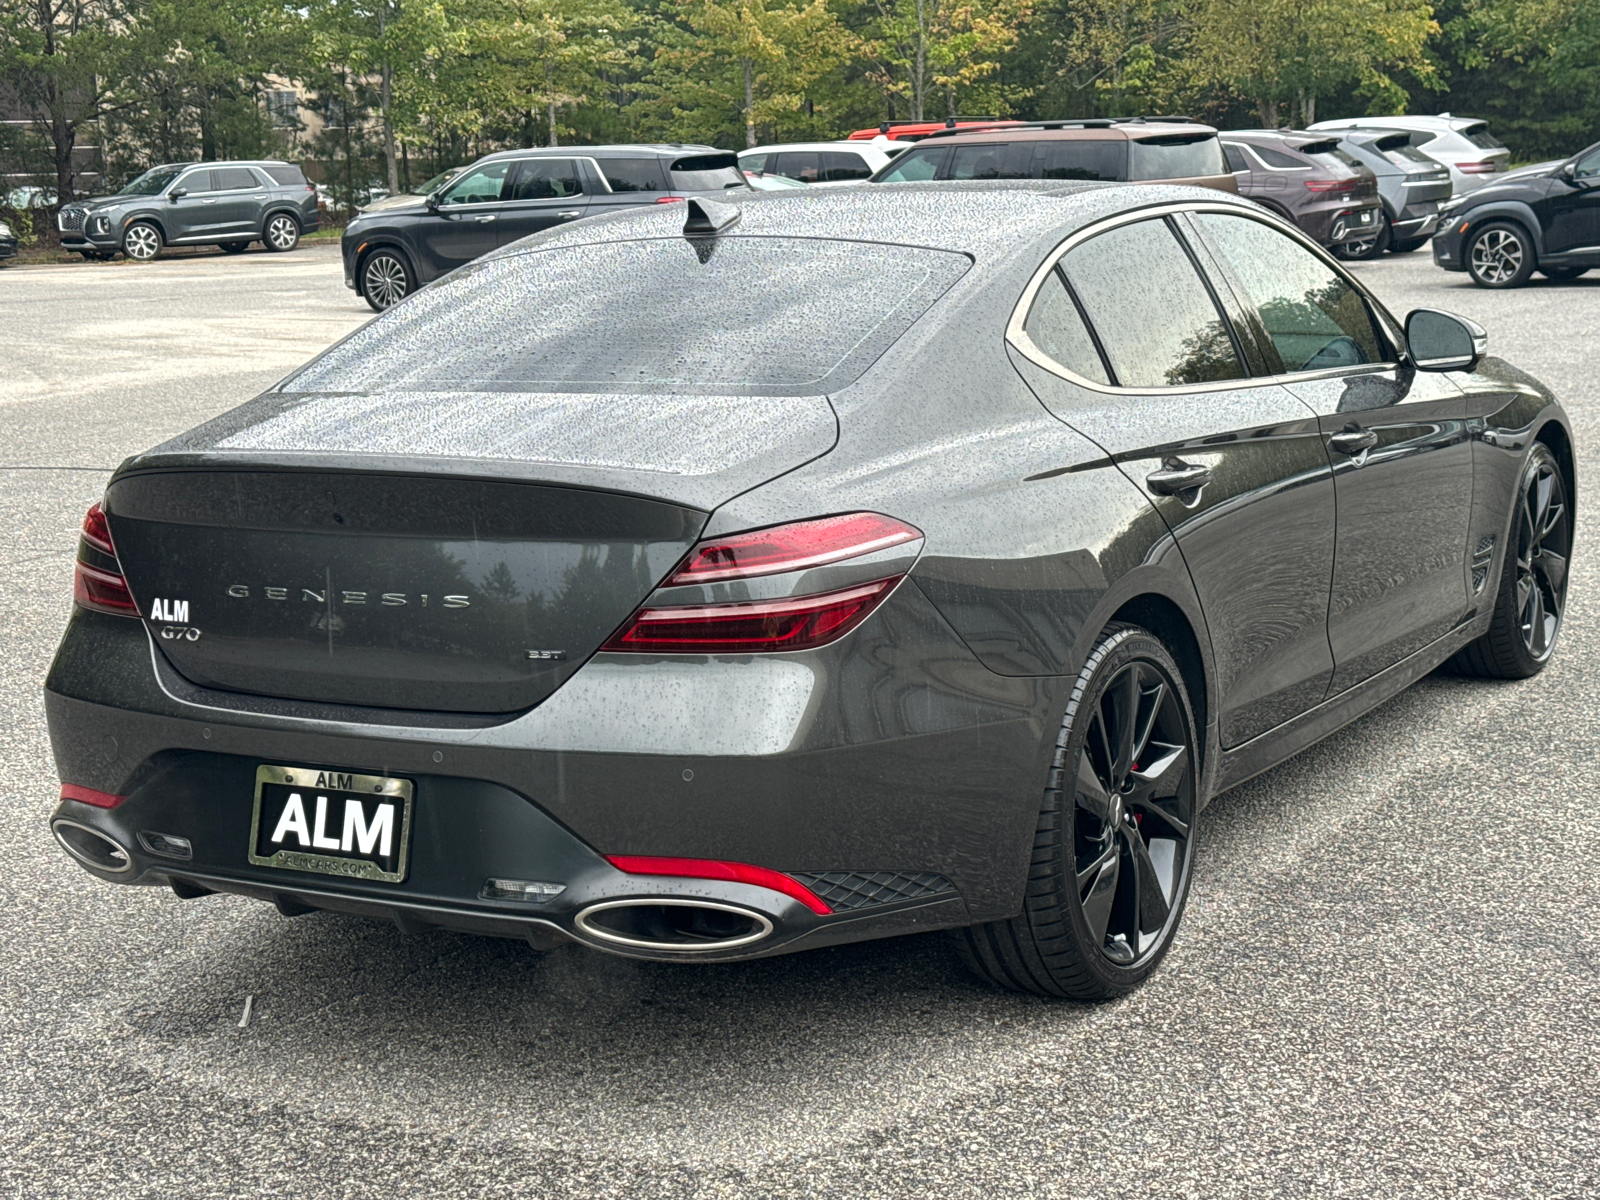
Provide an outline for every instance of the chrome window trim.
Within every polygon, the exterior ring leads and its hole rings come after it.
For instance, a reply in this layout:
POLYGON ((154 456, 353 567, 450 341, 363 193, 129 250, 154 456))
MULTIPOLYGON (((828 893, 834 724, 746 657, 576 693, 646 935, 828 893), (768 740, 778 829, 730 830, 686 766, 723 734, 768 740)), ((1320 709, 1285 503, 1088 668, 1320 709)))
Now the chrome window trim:
POLYGON ((1398 369, 1400 362, 1371 363, 1316 371, 1288 372, 1271 375, 1245 375, 1236 379, 1204 383, 1150 387, 1115 386, 1086 379, 1046 355, 1028 336, 1023 325, 1039 290, 1058 262, 1080 244, 1115 228, 1179 213, 1219 213, 1256 221, 1300 243, 1362 295, 1393 346, 1404 346, 1404 339, 1389 313, 1364 286, 1341 268, 1324 249, 1299 230, 1264 210, 1254 211, 1241 205, 1187 200, 1142 208, 1097 221, 1073 233, 1054 249, 1030 279, 1013 310, 1005 332, 1005 340, 1033 364, 1080 387, 1112 396, 1179 395, 1235 390, 1398 369))

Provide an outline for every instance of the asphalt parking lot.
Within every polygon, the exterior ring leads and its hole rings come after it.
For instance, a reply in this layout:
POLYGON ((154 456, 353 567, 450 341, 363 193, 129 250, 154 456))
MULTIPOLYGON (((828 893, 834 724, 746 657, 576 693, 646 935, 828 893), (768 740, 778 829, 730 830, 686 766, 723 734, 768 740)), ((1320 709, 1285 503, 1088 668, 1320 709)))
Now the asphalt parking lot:
POLYGON ((336 252, 313 246, 291 254, 8 269, 0 273, 0 517, 10 529, 0 576, 0 745, 12 766, 0 831, 0 1197, 547 1197, 1594 1196, 1600 1185, 1600 634, 1587 501, 1600 448, 1600 277, 1492 294, 1434 268, 1423 251, 1358 267, 1397 313, 1424 305, 1468 314, 1489 329, 1492 350, 1546 381, 1566 403, 1578 433, 1580 530, 1563 645, 1543 676, 1515 685, 1432 677, 1318 747, 1220 798, 1206 811, 1188 917, 1165 967, 1137 994, 1107 1007, 1078 1007, 990 992, 968 977, 942 936, 908 938, 733 967, 628 964, 570 946, 539 957, 520 944, 437 933, 407 938, 386 925, 320 913, 287 921, 267 906, 220 895, 195 901, 97 883, 58 850, 44 825, 57 795, 40 687, 67 613, 77 524, 121 458, 241 402, 371 315, 342 284, 336 252))

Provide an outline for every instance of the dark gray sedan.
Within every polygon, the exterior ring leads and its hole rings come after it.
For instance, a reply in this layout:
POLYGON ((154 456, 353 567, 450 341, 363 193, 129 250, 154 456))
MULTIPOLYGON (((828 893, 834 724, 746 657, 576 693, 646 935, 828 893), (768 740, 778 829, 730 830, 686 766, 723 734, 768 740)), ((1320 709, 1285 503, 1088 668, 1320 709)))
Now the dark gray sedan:
POLYGON ((65 851, 101 880, 257 897, 290 916, 319 909, 677 962, 736 959, 943 927, 987 980, 1046 995, 1104 999, 1138 985, 1170 948, 1185 905, 1202 808, 1217 794, 1308 746, 1442 664, 1486 678, 1527 678, 1551 660, 1561 628, 1573 524, 1574 449, 1566 415, 1541 384, 1487 353, 1482 329, 1427 309, 1400 321, 1312 241, 1248 201, 1196 188, 1044 182, 923 185, 637 208, 495 252, 386 313, 250 403, 121 465, 81 531, 74 613, 46 683, 46 711, 63 789, 50 826, 65 851))

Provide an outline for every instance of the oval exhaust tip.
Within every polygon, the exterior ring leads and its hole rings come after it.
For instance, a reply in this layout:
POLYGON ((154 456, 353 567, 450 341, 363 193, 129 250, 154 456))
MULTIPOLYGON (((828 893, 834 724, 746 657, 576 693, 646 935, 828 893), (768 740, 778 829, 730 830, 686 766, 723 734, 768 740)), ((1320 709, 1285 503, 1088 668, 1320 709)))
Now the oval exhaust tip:
POLYGON ((74 858, 94 870, 114 874, 124 873, 132 869, 133 861, 129 851, 108 835, 91 827, 69 819, 61 818, 52 823, 51 829, 59 844, 74 858))
POLYGON ((596 939, 616 945, 650 950, 691 953, 723 950, 749 945, 768 937, 775 930, 771 919, 757 911, 715 902, 649 898, 607 901, 587 907, 574 918, 578 930, 596 939))

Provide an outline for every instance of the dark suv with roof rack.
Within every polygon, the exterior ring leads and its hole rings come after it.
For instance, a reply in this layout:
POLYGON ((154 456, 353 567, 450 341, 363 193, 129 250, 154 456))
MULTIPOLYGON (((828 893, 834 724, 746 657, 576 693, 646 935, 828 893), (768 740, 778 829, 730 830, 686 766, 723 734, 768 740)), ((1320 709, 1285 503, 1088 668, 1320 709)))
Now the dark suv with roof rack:
POLYGON ((120 250, 128 259, 141 262, 154 259, 165 245, 215 245, 232 254, 244 251, 252 241, 261 241, 270 252, 294 250, 302 235, 320 227, 316 192, 299 167, 278 160, 165 164, 146 171, 113 195, 76 201, 61 207, 57 217, 62 247, 91 259, 110 260, 120 250))
POLYGON ((876 183, 940 180, 1061 179, 1111 182, 1148 181, 1192 184, 1235 193, 1238 185, 1227 167, 1216 129, 1177 117, 1154 117, 1025 123, 1007 122, 984 128, 953 128, 932 132, 872 177, 876 183))
POLYGON ((586 218, 627 210, 634 205, 683 201, 696 196, 751 195, 751 190, 734 154, 705 146, 679 144, 586 146, 500 151, 471 164, 435 193, 402 205, 359 213, 348 225, 342 239, 345 283, 382 312, 418 288, 479 257, 529 235, 586 218))

